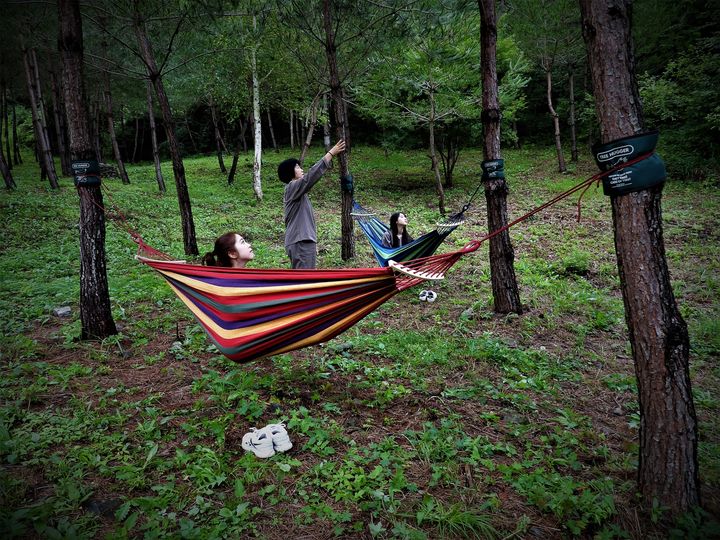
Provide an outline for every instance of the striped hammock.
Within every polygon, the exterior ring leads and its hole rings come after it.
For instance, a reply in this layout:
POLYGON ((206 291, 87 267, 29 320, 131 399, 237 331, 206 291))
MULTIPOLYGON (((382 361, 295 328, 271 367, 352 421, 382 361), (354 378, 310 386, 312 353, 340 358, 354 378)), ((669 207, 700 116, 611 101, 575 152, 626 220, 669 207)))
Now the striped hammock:
POLYGON ((462 256, 477 251, 483 243, 572 194, 580 192, 577 215, 580 220, 580 198, 590 186, 609 174, 647 158, 649 153, 594 175, 503 226, 471 241, 458 251, 401 261, 389 260, 386 267, 316 270, 258 269, 239 269, 201 266, 173 260, 165 254, 147 245, 139 234, 127 229, 138 245, 138 259, 160 273, 201 324, 220 351, 233 361, 243 362, 287 352, 327 341, 349 328, 397 293, 427 280, 442 280, 445 274, 462 256))
POLYGON ((245 362, 290 351, 328 341, 349 328, 396 294, 427 279, 442 279, 444 272, 457 258, 441 256, 408 266, 392 263, 391 267, 314 270, 260 269, 209 267, 176 261, 136 239, 140 246, 137 258, 161 274, 180 299, 190 310, 222 354, 237 362, 245 362))
POLYGON ((353 201, 353 210, 352 215, 370 243, 376 259, 381 267, 388 266, 390 260, 400 262, 413 260, 433 255, 445 238, 456 228, 464 222, 462 214, 451 216, 446 223, 439 223, 436 229, 423 235, 409 243, 395 248, 388 248, 383 245, 382 240, 389 227, 355 201, 353 201))

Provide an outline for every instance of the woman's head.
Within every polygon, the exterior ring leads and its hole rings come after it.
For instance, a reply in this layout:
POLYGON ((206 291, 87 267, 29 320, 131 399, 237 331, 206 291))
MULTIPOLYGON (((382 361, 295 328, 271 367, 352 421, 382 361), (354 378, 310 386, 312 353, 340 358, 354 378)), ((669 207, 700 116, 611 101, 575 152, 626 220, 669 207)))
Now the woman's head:
POLYGON ((400 212, 396 212, 391 215, 390 220, 390 224, 397 235, 398 225, 400 225, 403 227, 407 226, 408 222, 407 218, 404 213, 400 212))
POLYGON ((214 251, 206 253, 202 260, 202 263, 209 266, 234 267, 243 268, 248 261, 254 259, 254 253, 251 246, 239 233, 233 232, 228 232, 219 237, 215 242, 214 251))
POLYGON ((409 242, 408 234, 406 228, 408 220, 404 213, 400 212, 396 212, 391 215, 390 220, 390 226, 392 233, 392 243, 393 247, 398 247, 409 242), (402 240, 401 242, 397 235, 402 235, 402 240))

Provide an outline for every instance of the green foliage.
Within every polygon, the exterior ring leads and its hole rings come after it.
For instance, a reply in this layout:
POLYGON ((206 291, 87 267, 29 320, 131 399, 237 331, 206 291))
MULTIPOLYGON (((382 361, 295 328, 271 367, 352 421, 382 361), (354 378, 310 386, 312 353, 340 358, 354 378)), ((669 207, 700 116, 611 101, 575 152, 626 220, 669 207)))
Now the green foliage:
POLYGON ((612 494, 614 490, 613 482, 609 479, 602 479, 591 481, 586 484, 576 482, 572 477, 566 476, 540 468, 528 474, 520 474, 512 484, 527 497, 530 502, 542 510, 550 512, 562 520, 564 524, 572 534, 579 535, 590 525, 599 525, 616 512, 612 494))
POLYGON ((669 62, 661 76, 645 74, 639 78, 640 91, 644 106, 645 117, 648 127, 663 129, 663 147, 668 150, 661 153, 671 172, 681 177, 702 175, 718 166, 717 157, 718 152, 717 141, 720 137, 720 94, 717 86, 720 81, 720 61, 716 52, 720 38, 701 40, 669 62))

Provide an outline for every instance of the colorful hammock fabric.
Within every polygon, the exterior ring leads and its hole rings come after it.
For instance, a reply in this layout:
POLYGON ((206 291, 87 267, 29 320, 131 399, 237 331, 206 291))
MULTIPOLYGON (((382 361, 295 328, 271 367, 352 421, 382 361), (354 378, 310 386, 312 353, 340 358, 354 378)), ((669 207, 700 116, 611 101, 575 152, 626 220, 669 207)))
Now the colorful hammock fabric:
POLYGON ((326 270, 240 269, 200 266, 179 261, 163 260, 169 257, 143 243, 137 258, 160 273, 180 299, 190 310, 222 354, 235 361, 242 362, 282 353, 327 341, 349 328, 397 293, 422 281, 421 277, 395 272, 390 268, 363 268, 326 270))
POLYGON ((447 236, 460 225, 464 222, 462 215, 460 214, 451 217, 447 223, 439 224, 436 229, 419 237, 408 244, 395 248, 388 248, 383 245, 382 240, 389 227, 353 200, 353 210, 352 215, 369 241, 379 265, 385 267, 392 260, 399 262, 412 260, 430 256, 434 253, 447 236))

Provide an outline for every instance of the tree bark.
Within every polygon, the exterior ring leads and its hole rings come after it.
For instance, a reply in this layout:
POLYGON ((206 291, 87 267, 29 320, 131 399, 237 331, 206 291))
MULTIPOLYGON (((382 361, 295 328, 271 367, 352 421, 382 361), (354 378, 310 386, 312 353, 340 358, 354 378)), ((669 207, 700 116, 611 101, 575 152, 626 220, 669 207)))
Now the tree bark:
POLYGON ((61 168, 63 176, 70 176, 71 174, 69 150, 66 139, 66 128, 64 120, 65 114, 61 90, 59 86, 56 74, 52 71, 51 76, 53 107, 56 130, 58 147, 58 151, 60 155, 61 163, 61 168))
POLYGON ((131 159, 131 163, 137 163, 136 157, 137 157, 138 142, 139 136, 139 118, 136 117, 135 120, 134 141, 133 146, 133 151, 131 159))
POLYGON ((550 68, 546 69, 547 97, 548 108, 553 121, 554 131, 554 136, 557 155, 559 172, 566 172, 566 166, 562 149, 561 138, 561 134, 559 120, 559 116, 554 108, 552 100, 552 73, 550 68))
MULTIPOLYGON (((481 18, 482 111, 483 139, 483 152, 485 160, 502 159, 500 143, 500 111, 497 72, 497 16, 494 0, 478 0, 481 18)), ((491 278, 495 313, 523 313, 514 267, 514 251, 508 230, 489 239, 491 278)), ((507 206, 507 185, 505 179, 486 179, 484 185, 489 232, 500 229, 508 223, 507 206)))
POLYGON ((134 10, 133 25, 143 59, 145 63, 149 78, 153 85, 162 113, 174 173, 183 233, 184 250, 187 255, 199 255, 198 250, 190 198, 186 181, 183 161, 175 132, 176 128, 169 101, 164 86, 161 74, 156 63, 150 42, 139 9, 140 0, 134 0, 134 10))
POLYGON ((5 150, 6 164, 9 170, 12 170, 13 166, 13 160, 10 147, 9 128, 8 102, 7 95, 7 87, 5 82, 3 79, 2 86, 2 118, 4 133, 5 150))
POLYGON ((100 129, 100 104, 99 99, 93 103, 92 112, 92 139, 95 149, 98 161, 103 161, 102 153, 102 149, 100 129))
POLYGON ((329 118, 329 113, 327 101, 327 93, 323 93, 323 110, 325 118, 325 122, 323 124, 323 142, 326 153, 331 147, 330 127, 329 118))
POLYGON ((153 107, 153 101, 152 86, 149 80, 146 80, 147 107, 148 111, 148 116, 151 135, 152 150, 157 184, 160 192, 163 193, 167 192, 162 171, 158 144, 157 139, 157 133, 153 107))
MULTIPOLYGON (((336 139, 345 139, 347 150, 338 156, 340 177, 345 177, 349 176, 349 168, 348 159, 350 148, 350 131, 347 122, 343 100, 343 90, 341 85, 337 63, 337 52, 332 24, 330 5, 330 0, 323 0, 323 20, 326 40, 324 45, 329 69, 331 94, 334 107, 336 135, 336 139)), ((341 257, 345 261, 355 256, 355 247, 353 233, 354 224, 351 215, 353 200, 353 193, 342 190, 341 195, 341 257)))
POLYGON ((308 151, 312 141, 313 134, 317 124, 317 111, 319 102, 320 94, 316 95, 311 104, 310 109, 311 113, 310 124, 308 128, 308 132, 304 142, 302 151, 299 160, 301 164, 303 163, 308 151))
POLYGON ((434 128, 436 115, 435 104, 435 87, 431 82, 428 86, 428 95, 430 106, 430 116, 428 124, 429 132, 429 156, 431 160, 431 168, 434 174, 436 192, 438 196, 438 207, 441 215, 445 215, 444 197, 444 193, 437 155, 436 149, 434 128))
POLYGON ((294 137, 294 112, 291 108, 290 113, 289 127, 290 129, 290 142, 291 150, 294 150, 295 146, 294 137))
POLYGON ((224 162, 220 131, 219 125, 217 119, 217 114, 214 102, 212 96, 208 97, 209 102, 209 106, 211 113, 211 117, 213 124, 215 138, 217 158, 220 170, 223 174, 228 173, 224 162))
MULTIPOLYGON (((79 187, 78 191, 80 202, 80 314, 82 330, 82 339, 101 339, 117 333, 111 310, 106 270, 105 243, 105 216, 102 194, 99 186, 79 187)), ((73 160, 97 160, 89 136, 88 119, 85 90, 83 82, 83 42, 79 0, 58 0, 58 11, 59 31, 58 44, 63 67, 63 90, 71 156, 73 160)))
POLYGON ((42 117, 42 107, 39 81, 35 76, 35 67, 33 64, 33 57, 32 50, 24 49, 23 56, 31 108, 37 141, 38 155, 38 160, 41 165, 41 174, 43 169, 52 189, 58 189, 59 185, 52 154, 47 130, 44 126, 46 125, 42 117))
MULTIPOLYGON (((257 47, 253 46, 251 49, 252 91, 253 99, 254 135, 254 151, 253 174, 253 188, 257 201, 262 201, 263 197, 261 177, 262 163, 262 120, 260 106, 260 86, 257 71, 257 47)), ((256 29, 257 25, 256 17, 253 15, 253 28, 256 29)))
POLYGON ((13 142, 13 156, 14 164, 17 165, 22 164, 23 162, 18 139, 17 128, 17 120, 16 115, 15 104, 13 101, 12 112, 12 120, 13 142))
MULTIPOLYGON (((231 166, 227 179, 228 185, 233 185, 237 167, 241 147, 244 142, 244 135, 238 136, 231 166)), ((241 131, 245 131, 243 127, 241 131)))
POLYGON ((269 131, 271 138, 273 148, 275 152, 279 152, 279 149, 276 142, 276 139, 273 127, 271 115, 271 112, 268 108, 267 112, 268 124, 269 131))
POLYGON ((199 154, 200 152, 192 133, 188 118, 186 117, 184 118, 184 122, 193 150, 194 154, 199 154))
POLYGON ((571 161, 577 164, 578 160, 577 138, 576 127, 575 102, 574 79, 573 67, 571 66, 569 77, 570 111, 569 120, 569 124, 571 136, 571 161))
POLYGON ((0 173, 2 174, 5 184, 6 189, 10 191, 16 188, 17 186, 15 182, 10 169, 6 162, 2 152, 0 150, 0 173))
MULTIPOLYGON (((616 252, 626 317, 637 379, 640 414, 638 488, 649 508, 656 501, 676 515, 700 503, 697 455, 698 430, 689 374, 689 343, 687 327, 677 307, 671 286, 663 241, 661 203, 662 189, 662 184, 643 191, 611 197, 616 252)), ((597 112, 600 122, 602 143, 639 133, 644 127, 635 74, 630 29, 632 16, 630 0, 581 0, 582 26, 592 78, 597 112)))

